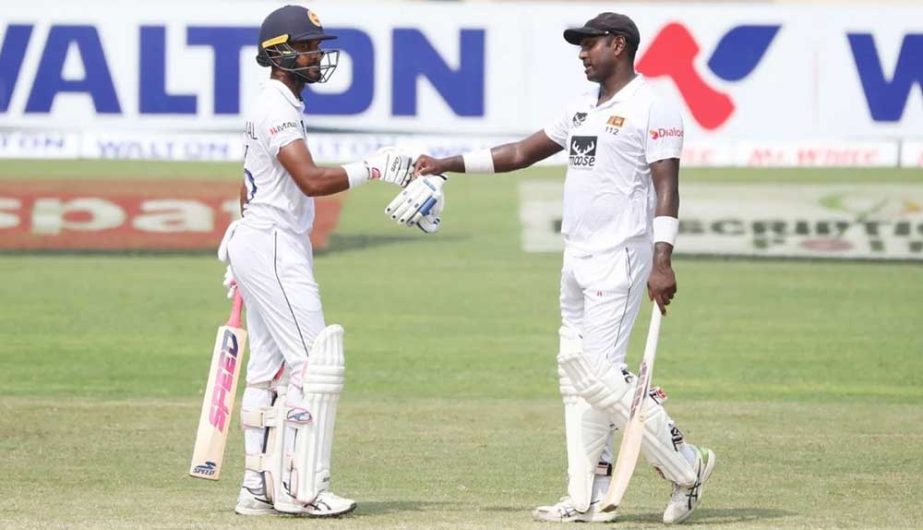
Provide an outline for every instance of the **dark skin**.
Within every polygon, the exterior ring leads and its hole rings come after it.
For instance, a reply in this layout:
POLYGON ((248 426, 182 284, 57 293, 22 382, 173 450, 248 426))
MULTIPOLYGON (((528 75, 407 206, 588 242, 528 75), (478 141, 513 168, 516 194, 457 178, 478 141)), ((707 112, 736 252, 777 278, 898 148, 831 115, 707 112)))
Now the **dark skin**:
MULTIPOLYGON (((300 139, 290 143, 280 149, 277 158, 304 194, 311 197, 331 195, 349 189, 349 183, 345 170, 341 167, 321 167, 316 165, 306 143, 300 139)), ((298 75, 273 66, 270 77, 285 84, 299 100, 307 80, 298 75)), ((306 55, 298 55, 296 62, 297 67, 310 67, 306 74, 313 82, 320 78, 320 68, 310 68, 318 66, 321 59, 320 53, 306 55)), ((320 41, 312 40, 290 43, 296 52, 316 52, 320 50, 320 41)), ((246 186, 242 183, 240 191, 241 206, 245 205, 247 195, 246 186)))
MULTIPOLYGON (((619 34, 585 38, 581 42, 578 57, 584 65, 587 80, 600 84, 598 104, 606 102, 636 77, 634 66, 634 54, 623 36, 619 34)), ((562 150, 561 146, 551 139, 541 130, 517 142, 500 145, 491 149, 495 172, 499 173, 513 171, 527 167, 562 150)), ((656 194, 655 216, 678 217, 679 199, 678 188, 679 160, 674 158, 657 161, 649 165, 656 194)), ((667 243, 657 242, 654 249, 653 267, 648 282, 649 298, 656 302, 662 314, 666 314, 666 306, 670 304, 678 289, 671 261, 673 246, 667 243)), ((415 175, 442 174, 447 172, 464 173, 465 169, 462 155, 438 159, 423 154, 414 164, 415 175)))

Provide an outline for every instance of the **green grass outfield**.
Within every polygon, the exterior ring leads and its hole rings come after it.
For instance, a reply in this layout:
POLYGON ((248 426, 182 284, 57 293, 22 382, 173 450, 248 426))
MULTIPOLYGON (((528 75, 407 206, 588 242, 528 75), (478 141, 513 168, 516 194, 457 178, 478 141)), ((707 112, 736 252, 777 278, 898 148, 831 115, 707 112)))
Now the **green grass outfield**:
MULTIPOLYGON (((0 255, 0 528, 349 528, 492 529, 558 527, 530 522, 529 510, 563 495, 565 466, 561 406, 556 380, 558 255, 520 252, 517 179, 549 177, 560 170, 542 169, 513 176, 457 178, 450 181, 443 232, 433 238, 390 225, 380 211, 395 190, 373 183, 349 196, 330 250, 315 261, 328 322, 342 323, 347 331, 347 383, 338 418, 333 481, 335 491, 360 500, 355 515, 335 521, 239 517, 232 513, 242 461, 241 434, 233 428, 223 479, 216 483, 186 477, 215 328, 226 318, 227 304, 220 284, 224 267, 210 256, 0 255)), ((923 267, 915 264, 679 259, 674 260, 681 289, 662 330, 654 381, 670 394, 667 406, 690 440, 714 448, 719 464, 691 527, 728 529, 853 528, 919 528, 923 519, 923 267)), ((0 177, 237 178, 235 165, 3 162, 0 177)), ((683 173, 687 180, 854 182, 923 182, 923 171, 792 171, 696 170, 683 173)), ((614 528, 657 528, 670 489, 645 465, 640 465, 614 528)), ((633 339, 629 362, 637 365, 648 312, 646 305, 633 339)))

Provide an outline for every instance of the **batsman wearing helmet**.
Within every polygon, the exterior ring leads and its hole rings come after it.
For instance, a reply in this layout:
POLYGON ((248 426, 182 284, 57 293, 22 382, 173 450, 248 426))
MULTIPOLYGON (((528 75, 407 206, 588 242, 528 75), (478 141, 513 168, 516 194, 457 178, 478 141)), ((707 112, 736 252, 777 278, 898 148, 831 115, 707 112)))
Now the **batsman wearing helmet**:
POLYGON ((285 513, 317 517, 339 516, 355 510, 356 502, 332 493, 330 465, 337 403, 344 384, 345 362, 342 326, 325 324, 318 285, 313 274, 313 256, 309 237, 315 214, 314 198, 354 188, 369 180, 380 180, 404 187, 411 180, 411 157, 383 149, 366 160, 337 167, 317 167, 306 143, 302 91, 307 83, 325 83, 337 68, 338 50, 321 48, 323 43, 337 37, 325 32, 316 13, 304 7, 290 5, 275 10, 264 19, 259 34, 257 62, 271 71, 246 119, 243 179, 240 191, 243 218, 229 226, 219 249, 219 257, 228 264, 225 284, 232 290, 238 287, 246 304, 251 347, 241 411, 246 457, 244 477, 235 512, 246 515, 285 513))
MULTIPOLYGON (((637 316, 645 288, 664 314, 677 289, 670 259, 678 230, 678 172, 683 140, 681 113, 660 99, 633 66, 640 39, 638 28, 628 16, 603 12, 581 27, 565 30, 564 39, 578 48, 586 79, 599 85, 570 104, 550 125, 518 142, 447 158, 420 157, 415 164, 417 173, 425 175, 452 172, 494 173, 522 169, 567 148, 569 157, 564 186, 562 231, 565 243, 560 285, 560 349, 557 357, 560 389, 563 400, 568 468, 568 494, 555 504, 539 507, 532 513, 536 520, 562 522, 611 522, 617 513, 600 511, 600 503, 608 489, 612 466, 611 438, 614 430, 626 424, 636 377, 627 370, 625 360, 629 335, 637 316)), ((697 506, 716 461, 713 451, 688 444, 662 405, 666 395, 656 389, 641 407, 645 425, 641 452, 672 486, 672 494, 662 517, 666 524, 687 520, 697 506)))

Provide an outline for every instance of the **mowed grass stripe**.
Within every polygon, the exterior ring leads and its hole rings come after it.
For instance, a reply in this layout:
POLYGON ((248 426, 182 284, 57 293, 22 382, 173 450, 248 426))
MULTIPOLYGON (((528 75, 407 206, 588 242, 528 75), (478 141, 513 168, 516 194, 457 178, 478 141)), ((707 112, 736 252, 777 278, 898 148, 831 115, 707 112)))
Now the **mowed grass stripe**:
MULTIPOLYGON (((358 516, 335 523, 337 528, 534 528, 527 513, 536 504, 549 501, 561 492, 564 467, 560 400, 490 400, 424 399, 392 403, 346 396, 341 405, 334 456, 334 486, 360 500, 358 516)), ((670 409, 688 436, 708 442, 719 454, 719 465, 695 524, 733 528, 896 528, 923 515, 920 505, 913 502, 923 461, 907 451, 923 442, 921 409, 906 405, 781 404, 770 402, 741 403, 706 401, 693 404, 671 403, 670 409)), ((194 400, 88 400, 66 401, 1 398, 0 430, 7 472, 18 479, 3 481, 3 520, 21 527, 156 527, 271 528, 284 522, 238 518, 231 511, 240 473, 232 463, 241 461, 240 434, 235 430, 230 441, 226 477, 216 483, 185 477, 199 403, 194 400), (56 498, 54 509, 47 509, 47 498, 56 498), (16 494, 24 486, 31 495, 16 494)), ((668 486, 642 462, 624 505, 622 526, 656 528, 668 493, 668 486)))

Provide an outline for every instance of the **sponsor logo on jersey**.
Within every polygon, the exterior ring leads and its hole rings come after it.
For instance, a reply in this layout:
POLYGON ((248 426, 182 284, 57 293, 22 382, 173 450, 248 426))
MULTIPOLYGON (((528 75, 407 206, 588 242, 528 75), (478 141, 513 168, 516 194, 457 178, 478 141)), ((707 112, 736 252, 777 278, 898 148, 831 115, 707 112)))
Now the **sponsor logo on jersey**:
POLYGON ((649 131, 652 140, 658 140, 662 138, 673 137, 683 138, 685 130, 676 128, 660 128, 658 129, 653 129, 649 131))
POLYGON ((570 167, 579 168, 590 168, 595 167, 597 143, 597 136, 572 136, 569 149, 569 159, 570 167))
POLYGON ((283 122, 283 123, 275 125, 269 128, 269 132, 272 137, 279 133, 288 129, 293 129, 298 127, 298 124, 294 122, 283 122))
POLYGON ((577 127, 584 123, 587 117, 587 113, 583 112, 578 112, 573 115, 572 121, 573 127, 577 127))

